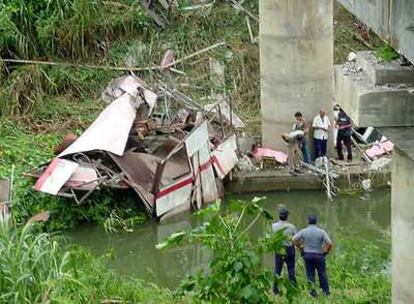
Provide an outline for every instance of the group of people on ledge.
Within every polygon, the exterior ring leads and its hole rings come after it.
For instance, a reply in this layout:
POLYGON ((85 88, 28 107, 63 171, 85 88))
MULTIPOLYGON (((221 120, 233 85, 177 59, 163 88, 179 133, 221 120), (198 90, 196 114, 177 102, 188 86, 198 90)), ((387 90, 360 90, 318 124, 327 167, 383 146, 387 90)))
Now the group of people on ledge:
POLYGON ((320 109, 319 113, 314 118, 310 127, 308 123, 301 112, 295 112, 294 117, 295 121, 291 132, 283 134, 282 138, 288 145, 288 162, 290 173, 295 175, 301 172, 299 168, 300 153, 304 163, 310 163, 320 157, 326 157, 328 139, 331 128, 333 127, 334 143, 337 153, 337 159, 344 160, 344 156, 341 145, 345 145, 347 152, 347 161, 352 162, 352 152, 351 139, 353 122, 338 103, 333 108, 333 126, 324 109, 320 109), (311 157, 308 140, 310 131, 313 131, 313 144, 314 150, 312 159, 311 157))

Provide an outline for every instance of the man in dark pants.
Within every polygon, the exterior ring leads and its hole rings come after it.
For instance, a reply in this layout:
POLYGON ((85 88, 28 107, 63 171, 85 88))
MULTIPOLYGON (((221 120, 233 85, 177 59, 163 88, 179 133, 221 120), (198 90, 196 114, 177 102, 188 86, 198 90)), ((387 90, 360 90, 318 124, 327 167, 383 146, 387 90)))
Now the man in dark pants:
POLYGON ((320 286, 324 294, 328 295, 330 294, 328 280, 326 270, 325 256, 328 254, 332 247, 332 243, 327 233, 322 229, 316 226, 317 220, 316 215, 308 215, 308 226, 295 234, 292 240, 293 244, 295 245, 303 251, 303 257, 305 264, 307 279, 312 284, 311 295, 316 298, 317 294, 315 287, 315 271, 318 272, 320 286))
MULTIPOLYGON (((274 271, 275 275, 280 276, 283 268, 283 264, 286 263, 288 272, 289 279, 291 283, 296 284, 295 269, 295 249, 291 241, 292 237, 296 232, 295 226, 287 221, 289 212, 286 208, 281 208, 279 211, 279 221, 272 224, 272 229, 274 233, 285 228, 284 232, 287 238, 284 242, 285 252, 280 254, 276 253, 275 256, 275 269, 274 271)), ((274 293, 278 295, 279 290, 277 285, 275 281, 273 288, 274 293)))
POLYGON ((302 137, 298 139, 299 146, 301 150, 303 158, 303 162, 306 163, 310 164, 311 160, 308 149, 308 144, 307 140, 309 128, 308 129, 308 124, 306 120, 303 116, 301 112, 296 112, 294 116, 296 121, 293 126, 292 131, 302 130, 305 133, 302 137))
POLYGON ((339 160, 344 160, 344 156, 342 150, 342 144, 343 142, 347 149, 347 159, 350 163, 352 160, 352 148, 351 144, 352 128, 352 120, 339 105, 334 106, 334 111, 337 110, 339 111, 338 116, 336 120, 336 124, 338 128, 338 134, 336 144, 336 148, 339 160))
POLYGON ((328 136, 328 131, 331 125, 329 120, 324 109, 320 109, 319 115, 315 116, 312 125, 313 129, 314 147, 315 147, 314 160, 320 157, 326 157, 326 152, 328 136))

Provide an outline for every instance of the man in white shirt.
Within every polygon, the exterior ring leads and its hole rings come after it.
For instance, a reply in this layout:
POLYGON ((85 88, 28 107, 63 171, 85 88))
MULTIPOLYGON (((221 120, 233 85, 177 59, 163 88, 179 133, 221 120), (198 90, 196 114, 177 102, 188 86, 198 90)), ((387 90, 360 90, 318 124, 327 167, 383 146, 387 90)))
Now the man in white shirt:
POLYGON ((320 109, 319 114, 313 119, 313 123, 312 126, 314 131, 313 134, 314 141, 315 151, 314 159, 326 156, 326 151, 328 136, 328 131, 331 125, 329 119, 326 115, 326 113, 324 109, 320 109))

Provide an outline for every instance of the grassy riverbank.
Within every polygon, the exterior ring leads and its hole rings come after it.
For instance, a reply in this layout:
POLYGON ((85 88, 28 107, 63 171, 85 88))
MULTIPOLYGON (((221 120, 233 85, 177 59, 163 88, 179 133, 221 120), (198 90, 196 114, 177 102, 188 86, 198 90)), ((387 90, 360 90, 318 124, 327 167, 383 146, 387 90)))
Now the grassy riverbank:
POLYGON ((0 231, 0 303, 118 303, 173 303, 181 300, 173 297, 172 292, 143 281, 129 277, 125 278, 118 275, 106 267, 105 256, 97 259, 84 249, 80 248, 74 248, 69 251, 64 251, 61 244, 65 241, 57 236, 38 232, 35 226, 26 226, 22 228, 8 228, 2 224, 0 231))
POLYGON ((224 252, 225 247, 217 243, 220 248, 213 266, 214 276, 208 279, 205 275, 202 279, 203 289, 193 292, 189 292, 188 280, 183 281, 183 289, 175 291, 164 288, 139 279, 139 274, 128 276, 122 276, 111 270, 108 263, 112 257, 108 254, 97 258, 84 248, 76 246, 68 246, 66 241, 60 235, 41 233, 38 226, 8 227, 0 225, 0 303, 110 303, 110 299, 118 303, 239 303, 222 301, 221 297, 208 300, 199 297, 203 294, 213 295, 221 290, 226 290, 222 280, 229 280, 229 261, 236 267, 232 272, 241 281, 232 281, 232 290, 227 290, 228 296, 239 296, 242 292, 240 283, 245 284, 253 279, 250 272, 235 266, 256 261, 247 268, 254 272, 254 278, 260 278, 262 286, 257 286, 253 289, 243 288, 244 295, 248 296, 247 290, 255 292, 261 290, 261 294, 251 298, 246 303, 256 303, 255 298, 267 298, 266 302, 271 303, 390 303, 391 287, 389 267, 390 263, 390 247, 389 240, 374 245, 342 231, 337 238, 335 251, 328 257, 327 265, 332 295, 328 297, 320 296, 316 299, 311 298, 304 274, 303 261, 298 256, 297 263, 298 289, 286 289, 283 278, 280 284, 284 296, 273 296, 271 292, 271 280, 268 276, 272 270, 258 267, 257 252, 253 251, 249 239, 244 239, 237 247, 241 260, 224 252))

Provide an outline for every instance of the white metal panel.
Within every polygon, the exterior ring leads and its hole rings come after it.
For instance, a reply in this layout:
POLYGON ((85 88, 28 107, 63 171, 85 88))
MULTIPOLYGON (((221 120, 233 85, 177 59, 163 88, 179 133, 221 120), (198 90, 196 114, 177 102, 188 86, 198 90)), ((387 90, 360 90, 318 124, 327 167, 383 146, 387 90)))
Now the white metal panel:
POLYGON ((190 174, 186 176, 167 186, 162 187, 156 196, 156 213, 157 217, 158 217, 173 209, 177 208, 182 205, 189 204, 191 199, 192 185, 192 175, 190 174))
POLYGON ((200 164, 199 170, 200 170, 203 201, 205 203, 213 202, 215 200, 219 197, 215 178, 214 174, 211 160, 211 156, 209 147, 209 143, 205 143, 205 145, 199 150, 200 164))
POLYGON ((133 105, 132 98, 129 94, 124 94, 115 100, 104 109, 98 117, 86 131, 71 145, 58 156, 61 157, 67 155, 95 150, 103 150, 121 156, 123 155, 125 147, 131 127, 136 115, 136 109, 133 105))
MULTIPOLYGON (((229 124, 231 120, 233 126, 237 128, 245 128, 246 126, 239 116, 234 113, 234 111, 231 111, 230 107, 226 101, 222 101, 219 105, 221 113, 222 116, 226 119, 229 124)), ((213 107, 217 104, 209 104, 204 107, 205 111, 209 111, 213 109, 213 107)), ((215 112, 218 110, 218 107, 217 107, 212 111, 215 112)))
POLYGON ((51 194, 56 195, 62 187, 69 179, 75 171, 79 165, 75 162, 63 159, 55 158, 49 165, 43 173, 38 179, 35 185, 35 190, 38 191, 51 194))
POLYGON ((204 121, 201 125, 196 128, 189 134, 185 140, 185 143, 187 154, 190 157, 196 152, 201 149, 202 146, 207 142, 208 142, 208 134, 207 121, 204 121))
POLYGON ((236 137, 237 136, 233 135, 227 139, 217 147, 217 149, 213 151, 213 164, 216 172, 219 178, 222 179, 231 171, 238 162, 238 158, 236 152, 235 152, 237 148, 236 137))

